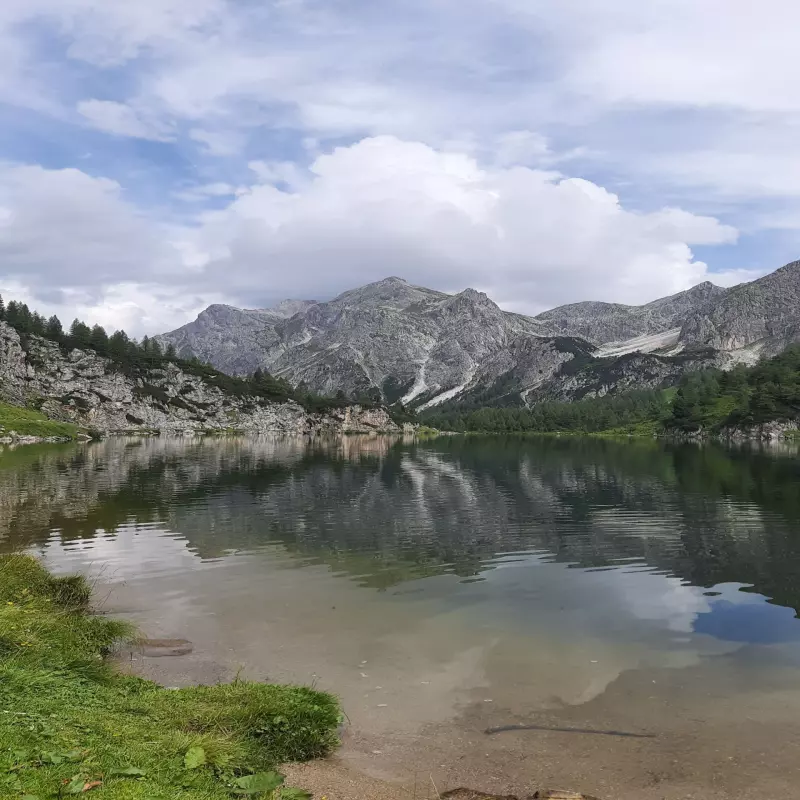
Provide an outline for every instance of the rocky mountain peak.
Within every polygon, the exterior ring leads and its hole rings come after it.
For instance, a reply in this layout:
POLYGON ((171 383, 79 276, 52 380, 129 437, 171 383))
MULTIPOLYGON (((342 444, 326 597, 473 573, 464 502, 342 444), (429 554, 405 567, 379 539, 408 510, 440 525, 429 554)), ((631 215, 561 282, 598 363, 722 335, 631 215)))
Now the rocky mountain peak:
POLYGON ((226 313, 235 312, 239 313, 242 311, 235 307, 225 304, 212 304, 198 314, 198 318, 205 317, 213 317, 228 314, 226 313))
POLYGON ((487 302, 495 305, 488 297, 485 293, 479 291, 472 288, 467 288, 455 296, 467 299, 472 302, 485 304, 487 302))
POLYGON ((503 312, 487 295, 472 288, 468 288, 449 298, 444 304, 445 307, 454 310, 466 310, 471 313, 486 312, 502 316, 503 312))
POLYGON ((392 276, 343 293, 332 300, 326 305, 338 310, 379 306, 401 310, 414 303, 425 302, 441 299, 447 296, 436 291, 416 286, 400 278, 392 276))
MULTIPOLYGON (((729 352, 750 348, 755 356, 800 339, 800 260, 754 282, 727 290, 707 281, 684 291, 638 306, 604 302, 580 302, 560 307, 531 318, 502 311, 485 293, 469 288, 453 296, 412 284, 395 275, 346 292, 328 302, 286 301, 271 310, 245 311, 220 305, 210 307, 196 322, 162 337, 162 343, 174 343, 180 355, 195 355, 234 375, 251 374, 258 366, 295 384, 303 382, 318 393, 329 394, 342 390, 355 396, 379 388, 387 401, 421 405, 436 404, 477 391, 483 399, 488 388, 502 385, 505 398, 522 395, 530 402, 549 380, 566 386, 568 379, 555 371, 575 356, 596 360, 601 373, 616 359, 627 358, 623 379, 633 385, 651 375, 653 381, 671 381, 698 362, 702 351, 707 359, 730 360, 729 352), (639 361, 628 356, 653 353, 639 361)), ((601 391, 613 391, 621 379, 612 369, 601 391)), ((567 396, 553 387, 547 390, 554 396, 567 396)))
POLYGON ((779 269, 773 274, 795 275, 800 279, 800 260, 790 262, 779 269))
POLYGON ((776 354, 800 337, 800 261, 794 261, 761 278, 729 289, 687 318, 682 326, 680 341, 687 347, 707 347, 736 353, 733 357, 751 362, 761 356, 776 354))
POLYGON ((397 276, 390 276, 388 277, 374 283, 374 285, 395 285, 400 284, 405 285, 409 285, 407 280, 397 276))

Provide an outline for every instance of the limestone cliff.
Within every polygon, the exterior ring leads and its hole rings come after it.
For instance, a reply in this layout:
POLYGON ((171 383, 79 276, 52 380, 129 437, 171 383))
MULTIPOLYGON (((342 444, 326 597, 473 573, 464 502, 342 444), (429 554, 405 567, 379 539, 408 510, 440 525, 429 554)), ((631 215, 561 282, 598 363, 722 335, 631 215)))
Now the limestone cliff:
POLYGON ((136 377, 119 372, 110 361, 90 351, 74 350, 65 354, 54 342, 31 336, 23 343, 14 329, 0 321, 0 398, 14 404, 35 406, 52 419, 71 422, 104 433, 150 431, 176 434, 185 433, 239 431, 250 434, 271 433, 295 434, 360 433, 375 431, 400 431, 384 409, 368 409, 356 405, 313 414, 294 402, 270 402, 258 397, 234 395, 171 362, 136 377))

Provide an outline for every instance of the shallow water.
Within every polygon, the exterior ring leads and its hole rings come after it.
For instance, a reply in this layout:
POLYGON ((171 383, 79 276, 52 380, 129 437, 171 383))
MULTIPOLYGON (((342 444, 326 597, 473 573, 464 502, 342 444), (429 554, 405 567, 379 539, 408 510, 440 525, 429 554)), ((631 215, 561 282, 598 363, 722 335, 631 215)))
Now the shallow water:
POLYGON ((191 657, 139 659, 135 668, 171 685, 244 676, 313 683, 339 693, 350 721, 344 756, 364 770, 402 780, 420 768, 437 770, 442 781, 477 780, 503 789, 542 780, 582 780, 582 790, 630 797, 747 796, 742 787, 799 797, 800 707, 800 461, 795 447, 765 450, 573 439, 443 438, 424 443, 356 437, 336 441, 283 439, 117 440, 83 447, 25 448, 0 452, 0 548, 30 548, 58 571, 84 571, 97 579, 97 595, 109 610, 135 620, 151 638, 187 638, 195 644, 191 657))

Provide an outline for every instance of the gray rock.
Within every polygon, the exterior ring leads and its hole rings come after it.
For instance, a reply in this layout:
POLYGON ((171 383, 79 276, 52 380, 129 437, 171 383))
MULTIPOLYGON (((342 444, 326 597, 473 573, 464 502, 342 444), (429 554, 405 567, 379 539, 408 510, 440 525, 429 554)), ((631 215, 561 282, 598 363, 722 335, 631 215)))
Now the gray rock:
POLYGON ((535 318, 555 333, 581 337, 597 345, 613 342, 621 342, 638 337, 659 333, 679 327, 693 314, 700 313, 712 303, 724 297, 728 291, 709 282, 704 282, 686 291, 639 306, 594 302, 583 302, 559 307, 543 313, 535 318))
POLYGON ((51 419, 74 423, 104 433, 155 432, 191 435, 208 432, 278 433, 287 434, 362 433, 376 431, 400 432, 401 428, 393 423, 385 409, 368 409, 356 405, 311 414, 295 402, 277 403, 254 397, 232 395, 171 363, 150 371, 141 378, 132 378, 114 370, 110 362, 92 352, 76 350, 65 355, 55 343, 36 337, 29 337, 27 353, 22 347, 18 332, 0 321, 0 397, 17 405, 34 404, 51 419))
POLYGON ((544 397, 571 398, 604 394, 626 388, 673 385, 685 371, 712 364, 721 367, 775 353, 800 338, 800 265, 799 261, 753 283, 725 290, 706 281, 691 289, 641 306, 588 302, 559 307, 532 318, 503 311, 485 295, 470 288, 454 296, 412 285, 395 276, 345 293, 328 302, 287 301, 274 309, 245 311, 226 306, 211 306, 194 322, 160 338, 163 343, 173 343, 183 355, 195 355, 226 372, 241 375, 262 368, 296 385, 302 383, 323 395, 343 391, 353 396, 377 387, 389 404, 399 400, 419 410, 445 401, 516 402, 544 397))
POLYGON ((353 395, 377 386, 389 402, 400 400, 419 407, 493 383, 503 374, 514 370, 514 389, 518 391, 553 374, 560 364, 573 357, 573 349, 587 346, 580 343, 563 345, 534 319, 503 311, 484 294, 470 288, 454 296, 412 285, 399 278, 393 277, 347 292, 329 302, 304 306, 290 318, 275 321, 263 312, 243 311, 213 305, 191 324, 160 338, 162 342, 174 344, 182 354, 196 356, 231 374, 246 374, 260 367, 295 384, 303 383, 321 394, 332 394, 340 390, 353 395))
POLYGON ((714 301, 711 306, 691 314, 682 325, 679 341, 685 346, 703 346, 733 353, 737 360, 752 361, 763 355, 775 355, 790 344, 800 341, 800 261, 795 261, 758 280, 736 286, 714 301))

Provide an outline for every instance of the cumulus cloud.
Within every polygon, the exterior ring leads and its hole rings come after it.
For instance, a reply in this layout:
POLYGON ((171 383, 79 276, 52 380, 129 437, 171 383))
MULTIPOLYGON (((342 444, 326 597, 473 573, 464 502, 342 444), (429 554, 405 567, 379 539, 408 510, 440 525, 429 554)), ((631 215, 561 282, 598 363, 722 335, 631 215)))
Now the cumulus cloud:
POLYGON ((295 191, 279 189, 267 182, 253 185, 224 210, 207 215, 197 240, 213 255, 205 276, 212 284, 223 277, 242 294, 262 295, 268 286, 270 293, 320 295, 391 274, 402 275, 415 282, 455 291, 471 285, 488 291, 498 300, 532 312, 580 298, 643 302, 687 287, 708 277, 706 265, 693 259, 690 245, 734 243, 737 231, 717 221, 673 208, 642 215, 625 209, 617 196, 588 181, 528 168, 485 168, 471 157, 389 137, 375 137, 319 157, 310 167, 311 179, 295 191))
POLYGON ((74 318, 103 326, 109 331, 121 329, 135 336, 177 328, 212 303, 225 301, 222 294, 194 293, 190 287, 166 287, 161 284, 126 282, 106 287, 92 287, 91 291, 80 288, 62 288, 51 291, 38 286, 33 291, 28 283, 14 279, 5 279, 2 288, 3 299, 21 301, 48 317, 55 314, 68 326, 74 318))
MULTIPOLYGON (((580 298, 643 302, 687 287, 708 277, 706 266, 692 258, 691 245, 731 243, 737 231, 713 219, 670 208, 646 215, 625 209, 617 196, 589 181, 524 167, 484 167, 471 156, 386 136, 372 138, 319 155, 302 178, 263 164, 251 165, 259 181, 245 188, 215 183, 195 186, 194 195, 230 199, 220 210, 200 212, 193 225, 164 224, 127 201, 118 183, 73 170, 46 171, 38 167, 8 167, 0 173, 0 196, 6 213, 0 217, 0 253, 7 274, 41 289, 56 284, 85 292, 101 285, 107 303, 111 286, 123 284, 129 308, 137 303, 129 285, 160 283, 174 293, 184 289, 194 297, 224 294, 230 300, 250 307, 297 295, 325 298, 362 283, 397 274, 424 285, 457 292, 469 285, 485 290, 505 306, 531 313, 580 298)), ((159 328, 153 315, 129 311, 125 314, 141 328, 159 328)))
POLYGON ((29 165, 0 167, 0 277, 25 281, 31 290, 86 290, 101 298, 114 286, 182 287, 252 306, 288 295, 323 296, 393 272, 442 289, 481 288, 510 308, 526 312, 585 298, 641 302, 707 278, 728 283, 777 266, 797 239, 800 199, 792 165, 800 162, 798 71, 791 39, 800 8, 789 0, 641 3, 633 0, 537 2, 526 0, 389 0, 383 3, 204 0, 141 0, 132 4, 76 0, 8 0, 0 5, 0 95, 6 157, 29 165), (747 232, 747 248, 713 247, 736 242, 736 228, 747 232), (697 246, 715 269, 693 256, 697 246))
POLYGON ((0 244, 0 261, 4 278, 22 280, 33 290, 75 286, 88 287, 118 283, 133 278, 141 278, 167 274, 174 265, 174 251, 159 228, 126 199, 120 184, 106 178, 96 178, 74 168, 50 170, 37 166, 8 165, 0 167, 0 244))

